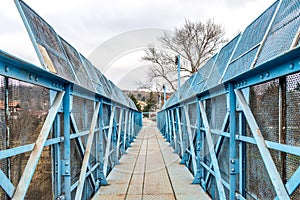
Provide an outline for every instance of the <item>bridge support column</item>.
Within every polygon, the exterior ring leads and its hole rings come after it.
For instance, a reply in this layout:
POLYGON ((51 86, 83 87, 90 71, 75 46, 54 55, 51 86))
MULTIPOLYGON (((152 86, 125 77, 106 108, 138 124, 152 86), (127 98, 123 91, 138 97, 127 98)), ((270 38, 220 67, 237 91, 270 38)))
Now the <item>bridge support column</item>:
POLYGON ((64 130, 64 156, 62 161, 61 162, 62 170, 62 174, 64 178, 64 186, 63 191, 66 200, 71 200, 71 175, 70 168, 71 170, 70 164, 71 166, 70 159, 70 133, 71 131, 70 126, 70 122, 71 102, 71 96, 70 92, 71 88, 71 85, 67 85, 69 86, 66 86, 65 93, 63 101, 63 110, 64 126, 63 130, 64 130))
POLYGON ((236 141, 235 137, 236 133, 236 99, 234 91, 234 86, 233 84, 229 84, 229 103, 230 123, 230 149, 229 155, 230 154, 229 158, 230 179, 230 198, 231 200, 235 200, 236 184, 236 174, 238 174, 239 169, 238 164, 239 164, 236 153, 236 141))

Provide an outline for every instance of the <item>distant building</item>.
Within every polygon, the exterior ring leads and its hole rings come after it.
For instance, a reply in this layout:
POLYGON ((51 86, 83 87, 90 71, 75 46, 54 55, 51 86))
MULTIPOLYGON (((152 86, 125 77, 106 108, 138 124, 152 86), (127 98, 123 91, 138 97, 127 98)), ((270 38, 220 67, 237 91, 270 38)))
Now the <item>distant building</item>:
MULTIPOLYGON (((9 105, 8 105, 10 113, 11 112, 16 112, 20 110, 21 110, 20 103, 21 102, 16 100, 14 101, 9 101, 9 105)), ((5 101, 1 100, 0 101, 0 110, 5 110, 5 101)))

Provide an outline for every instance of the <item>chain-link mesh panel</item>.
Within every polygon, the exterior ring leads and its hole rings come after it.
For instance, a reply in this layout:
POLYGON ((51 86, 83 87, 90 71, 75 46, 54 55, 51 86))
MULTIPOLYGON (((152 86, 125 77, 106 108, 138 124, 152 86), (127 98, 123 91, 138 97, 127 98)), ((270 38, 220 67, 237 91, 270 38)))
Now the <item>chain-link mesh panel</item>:
POLYGON ((82 131, 86 130, 84 128, 84 99, 81 98, 76 96, 73 96, 73 98, 72 113, 73 113, 77 128, 78 128, 78 131, 82 131))
POLYGON ((10 147, 17 147, 21 145, 33 143, 36 141, 48 112, 49 106, 49 92, 47 89, 18 81, 16 80, 9 79, 9 87, 8 85, 9 94, 8 98, 9 102, 9 117, 8 124, 10 131, 10 147))
MULTIPOLYGON (((300 114, 300 72, 286 77, 286 136, 285 140, 286 144, 296 146, 300 146, 299 128, 300 114)), ((287 180, 289 179, 300 165, 300 157, 295 155, 290 154, 286 154, 285 160, 285 164, 284 168, 285 170, 285 176, 287 180)), ((300 200, 300 190, 299 186, 292 196, 292 199, 296 200, 300 200)))
POLYGON ((210 125, 212 129, 216 129, 221 130, 223 124, 227 111, 227 100, 226 95, 221 95, 216 97, 211 100, 212 104, 211 117, 211 121, 210 125))
MULTIPOLYGON (((250 92, 250 105, 255 118, 260 128, 262 135, 264 139, 269 141, 278 142, 279 118, 279 80, 275 80, 266 83, 251 87, 250 92)), ((271 181, 260 154, 256 145, 247 145, 247 185, 246 187, 248 192, 260 198, 265 199, 273 199, 276 195, 271 181), (264 187, 264 190, 259 189, 264 187)), ((280 169, 279 152, 270 150, 271 155, 273 159, 278 170, 280 169)), ((248 130, 247 135, 252 137, 252 133, 248 130)))
POLYGON ((68 63, 64 58, 60 57, 53 53, 49 51, 48 54, 51 60, 57 71, 57 74, 62 77, 72 82, 76 82, 76 79, 74 74, 71 68, 70 68, 68 63))
POLYGON ((61 38, 60 37, 66 55, 69 60, 78 79, 79 83, 82 87, 86 88, 92 91, 94 91, 94 90, 90 77, 89 77, 83 64, 82 63, 81 59, 78 52, 69 44, 64 40, 61 38))
POLYGON ((219 82, 230 59, 232 54, 239 39, 239 35, 236 37, 224 46, 220 51, 217 56, 217 59, 215 63, 207 81, 206 84, 208 88, 211 88, 217 85, 218 85, 219 82))
POLYGON ((185 98, 187 98, 193 95, 193 93, 194 95, 196 91, 195 88, 196 90, 195 82, 197 74, 198 73, 194 73, 186 82, 188 82, 188 87, 186 91, 185 98))
POLYGON ((59 41, 55 32, 52 27, 51 27, 40 17, 30 8, 24 3, 20 1, 20 4, 23 10, 28 22, 31 29, 38 43, 45 47, 54 51, 61 55, 63 54, 63 51, 59 44, 59 41))
POLYGON ((259 17, 248 26, 243 33, 242 37, 233 56, 233 60, 234 59, 240 56, 261 42, 268 28, 275 11, 278 5, 278 1, 277 1, 269 8, 259 17))
POLYGON ((40 200, 46 200, 51 199, 53 198, 52 189, 52 164, 51 153, 51 149, 49 146, 44 148, 40 158, 30 185, 26 194, 26 195, 25 199, 40 200))
POLYGON ((75 49, 58 35, 52 27, 36 13, 23 2, 19 1, 21 8, 20 14, 25 17, 25 25, 30 29, 29 34, 32 32, 34 38, 37 43, 37 52, 42 59, 41 61, 44 67, 46 66, 49 71, 58 75, 91 91, 97 91, 101 95, 105 96, 130 107, 136 110, 134 103, 122 93, 122 91, 118 88, 97 69, 83 56, 75 49))
POLYGON ((40 17, 30 8, 24 3, 20 1, 20 4, 23 10, 31 30, 32 31, 37 42, 40 45, 39 54, 43 56, 45 64, 46 63, 52 62, 53 66, 55 70, 49 70, 55 72, 59 75, 75 83, 75 77, 73 73, 71 68, 68 63, 61 45, 61 42, 58 37, 55 31, 40 17), (48 56, 52 60, 48 62, 47 60, 46 60, 48 56), (45 52, 43 52, 42 48, 45 48, 45 52))
MULTIPOLYGON (((9 79, 8 86, 8 105, 9 115, 7 123, 10 133, 10 148, 18 147, 27 144, 35 143, 39 135, 48 112, 49 108, 49 91, 44 88, 15 80, 9 79)), ((51 171, 52 167, 50 149, 49 147, 45 147, 39 160, 39 163, 36 169, 28 191, 26 194, 26 198, 33 199, 41 199, 41 195, 45 199, 52 199, 52 178, 51 171)), ((10 159, 11 179, 14 185, 16 185, 20 179, 31 152, 27 152, 13 157, 10 159)))
POLYGON ((70 151, 71 153, 70 157, 71 167, 71 184, 73 184, 77 181, 78 181, 80 174, 81 167, 82 161, 83 159, 78 146, 79 145, 77 141, 74 139, 72 140, 71 141, 70 151))
POLYGON ((227 81, 232 78, 248 70, 249 70, 258 51, 259 47, 256 47, 251 50, 237 59, 230 63, 228 68, 225 73, 223 80, 223 82, 227 81))
POLYGON ((278 4, 279 1, 277 1, 259 17, 248 26, 243 33, 233 56, 232 61, 229 66, 224 76, 224 81, 225 81, 246 71, 249 70, 254 60, 259 48, 259 44, 262 40, 265 35, 278 4))
MULTIPOLYGON (((110 105, 104 104, 103 105, 102 111, 103 113, 101 117, 103 121, 104 126, 108 126, 109 125, 110 113, 111 115, 110 105)), ((129 118, 128 119, 129 121, 129 118)))
POLYGON ((205 90, 205 84, 209 76, 211 71, 213 68, 215 61, 217 57, 217 54, 216 54, 209 60, 207 62, 204 66, 199 69, 197 73, 197 77, 195 81, 194 80, 195 90, 198 93, 203 92, 201 91, 205 90))
MULTIPOLYGON (((5 113, 5 78, 1 76, 0 77, 0 120, 0 151, 8 148, 8 140, 7 142, 8 137, 7 137, 5 113)), ((3 173, 8 176, 9 166, 9 160, 7 159, 1 159, 0 162, 0 171, 1 169, 3 173)), ((8 199, 6 195, 6 194, 0 186, 0 198, 1 200, 5 200, 8 199)))
POLYGON ((90 61, 85 58, 85 57, 80 54, 80 56, 86 68, 85 68, 88 74, 91 79, 93 85, 97 93, 101 95, 105 95, 104 91, 103 90, 103 86, 100 81, 98 77, 97 72, 98 70, 92 65, 90 61))
POLYGON ((271 29, 265 42, 262 48, 262 50, 258 58, 256 65, 258 65, 290 49, 292 42, 299 27, 300 23, 300 11, 299 13, 300 2, 298 1, 283 0, 275 19, 271 29))
POLYGON ((264 164, 259 151, 256 145, 248 144, 247 142, 246 147, 246 166, 247 164, 246 171, 246 199, 274 199, 276 195, 275 191, 272 185, 271 181, 264 164))

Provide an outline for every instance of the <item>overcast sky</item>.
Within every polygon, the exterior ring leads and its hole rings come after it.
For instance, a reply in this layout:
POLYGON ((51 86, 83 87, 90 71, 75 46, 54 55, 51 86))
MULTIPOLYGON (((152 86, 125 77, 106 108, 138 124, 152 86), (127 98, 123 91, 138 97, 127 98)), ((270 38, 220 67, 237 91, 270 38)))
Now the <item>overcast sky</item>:
MULTIPOLYGON (((108 43, 112 43, 114 47, 121 42, 115 39, 127 32, 131 33, 137 30, 173 30, 175 26, 181 26, 186 18, 192 21, 205 21, 210 18, 214 18, 215 23, 222 24, 226 32, 226 37, 230 39, 249 24, 274 2, 274 0, 265 0, 261 1, 257 0, 111 0, 107 1, 99 0, 53 0, 49 1, 27 0, 25 2, 41 16, 65 39, 84 55, 88 58, 92 52, 100 46, 104 47, 108 43)), ((40 65, 25 28, 14 3, 12 0, 1 0, 0 13, 0 49, 37 65, 40 65)), ((115 53, 112 61, 103 60, 109 63, 110 67, 105 69, 106 66, 98 66, 107 76, 123 89, 132 89, 135 82, 140 80, 145 81, 139 74, 143 74, 147 67, 141 65, 138 58, 142 55, 141 50, 132 52, 127 48, 128 52, 121 52, 115 53), (120 73, 116 75, 118 69, 120 73), (135 76, 137 80, 133 80, 135 76)), ((155 42, 150 40, 156 35, 152 33, 153 37, 147 36, 149 43, 155 42)), ((122 45, 126 45, 126 41, 123 40, 122 45)), ((106 55, 107 60, 112 58, 106 55)))

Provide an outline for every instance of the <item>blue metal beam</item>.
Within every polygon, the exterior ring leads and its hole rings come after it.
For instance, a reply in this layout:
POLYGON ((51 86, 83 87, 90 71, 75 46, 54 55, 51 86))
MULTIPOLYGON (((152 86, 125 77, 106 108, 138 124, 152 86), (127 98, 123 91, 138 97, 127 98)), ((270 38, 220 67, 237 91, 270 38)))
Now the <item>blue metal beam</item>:
POLYGON ((6 193, 9 197, 12 197, 14 193, 15 189, 14 185, 11 182, 8 178, 3 172, 0 168, 0 185, 2 188, 6 193))

